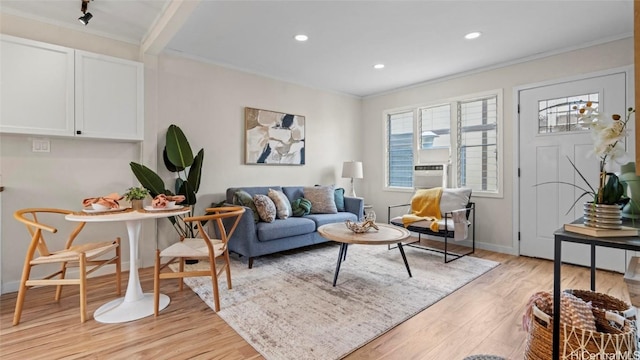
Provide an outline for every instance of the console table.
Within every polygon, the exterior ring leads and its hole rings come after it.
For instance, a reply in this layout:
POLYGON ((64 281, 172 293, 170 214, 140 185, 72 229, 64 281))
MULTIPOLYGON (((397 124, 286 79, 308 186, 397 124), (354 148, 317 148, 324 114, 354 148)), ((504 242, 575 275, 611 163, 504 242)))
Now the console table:
MULTIPOLYGON (((553 360, 560 360, 560 309, 561 277, 561 269, 562 259, 561 255, 562 241, 590 245, 591 251, 590 261, 591 277, 591 290, 595 292, 596 262, 596 246, 635 251, 640 251, 640 237, 636 236, 626 237, 594 237, 566 231, 562 228, 554 232, 554 263, 553 314, 553 360)), ((640 221, 631 222, 626 220, 622 222, 624 226, 640 228, 640 221)), ((582 218, 575 222, 582 222, 582 218)))

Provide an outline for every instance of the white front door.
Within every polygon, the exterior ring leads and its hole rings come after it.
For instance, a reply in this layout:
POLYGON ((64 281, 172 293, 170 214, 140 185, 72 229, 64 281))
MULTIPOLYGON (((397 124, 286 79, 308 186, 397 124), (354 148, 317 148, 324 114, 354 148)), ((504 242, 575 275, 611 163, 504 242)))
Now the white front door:
MULTIPOLYGON (((565 182, 589 189, 570 164, 569 159, 574 163, 593 188, 597 188, 599 159, 594 155, 589 155, 594 146, 590 132, 575 125, 576 111, 572 108, 579 101, 591 100, 595 102, 600 112, 608 114, 626 114, 626 72, 618 72, 585 79, 526 89, 519 92, 520 115, 519 131, 520 179, 520 255, 553 259, 554 231, 582 216, 583 203, 592 200, 590 196, 583 197, 572 207, 583 191, 576 187, 558 182, 565 182), (551 184, 538 185, 547 182, 551 184)), ((623 250, 599 248, 597 252, 597 267, 623 272, 625 268, 625 255, 623 250)), ((563 261, 583 265, 590 265, 590 246, 564 243, 562 251, 563 261)))

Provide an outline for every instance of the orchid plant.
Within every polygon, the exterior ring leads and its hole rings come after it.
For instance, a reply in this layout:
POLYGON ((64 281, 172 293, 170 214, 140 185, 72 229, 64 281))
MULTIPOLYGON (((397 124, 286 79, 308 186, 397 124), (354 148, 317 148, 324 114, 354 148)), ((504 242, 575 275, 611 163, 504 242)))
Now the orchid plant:
POLYGON ((634 108, 628 108, 624 120, 619 114, 614 114, 609 118, 594 108, 592 102, 586 102, 583 107, 573 106, 578 114, 578 123, 581 127, 591 130, 594 142, 594 147, 592 151, 599 159, 599 170, 600 174, 598 188, 594 189, 568 156, 567 158, 571 165, 586 185, 586 187, 563 181, 554 181, 537 184, 535 186, 558 183, 573 186, 583 192, 574 202, 567 212, 567 215, 584 196, 591 196, 593 204, 624 205, 630 200, 625 194, 624 187, 615 173, 606 171, 611 161, 619 162, 625 158, 625 153, 622 141, 626 135, 627 123, 635 112, 634 108))
MULTIPOLYGON (((618 161, 624 158, 625 152, 622 142, 626 135, 627 124, 635 110, 631 107, 627 109, 627 113, 624 119, 618 114, 614 114, 610 117, 606 116, 593 107, 592 101, 579 108, 574 105, 574 109, 578 111, 578 123, 583 127, 591 130, 594 142, 594 148, 592 152, 599 158, 599 167, 600 177, 597 192, 590 186, 591 190, 582 195, 590 194, 594 194, 594 203, 599 204, 619 204, 624 196, 624 187, 620 182, 616 174, 607 171, 607 164, 611 161, 618 161)), ((583 180, 587 183, 582 174, 574 167, 583 180)))

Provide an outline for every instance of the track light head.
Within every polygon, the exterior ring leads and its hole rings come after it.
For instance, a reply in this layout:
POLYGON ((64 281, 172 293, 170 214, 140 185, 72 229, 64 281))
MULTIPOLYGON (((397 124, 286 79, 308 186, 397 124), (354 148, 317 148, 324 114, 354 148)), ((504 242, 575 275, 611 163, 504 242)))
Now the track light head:
POLYGON ((90 12, 88 12, 82 16, 78 18, 79 22, 86 26, 87 25, 89 21, 93 16, 90 12))
POLYGON ((78 18, 79 22, 86 26, 87 25, 89 21, 93 16, 91 13, 87 12, 88 8, 88 4, 90 0, 81 0, 81 11, 84 15, 78 18))

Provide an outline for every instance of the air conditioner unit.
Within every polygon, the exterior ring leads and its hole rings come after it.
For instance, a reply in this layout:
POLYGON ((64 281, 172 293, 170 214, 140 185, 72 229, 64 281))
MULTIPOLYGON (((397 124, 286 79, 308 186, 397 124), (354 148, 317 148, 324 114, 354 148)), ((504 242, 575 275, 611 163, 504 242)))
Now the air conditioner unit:
POLYGON ((447 187, 447 182, 448 164, 416 164, 414 167, 414 174, 413 178, 414 182, 414 188, 421 189, 439 187, 447 187))
POLYGON ((414 164, 414 188, 419 189, 438 187, 447 187, 448 181, 448 172, 449 158, 450 156, 448 148, 431 148, 427 149, 421 149, 418 153, 418 162, 414 164))

